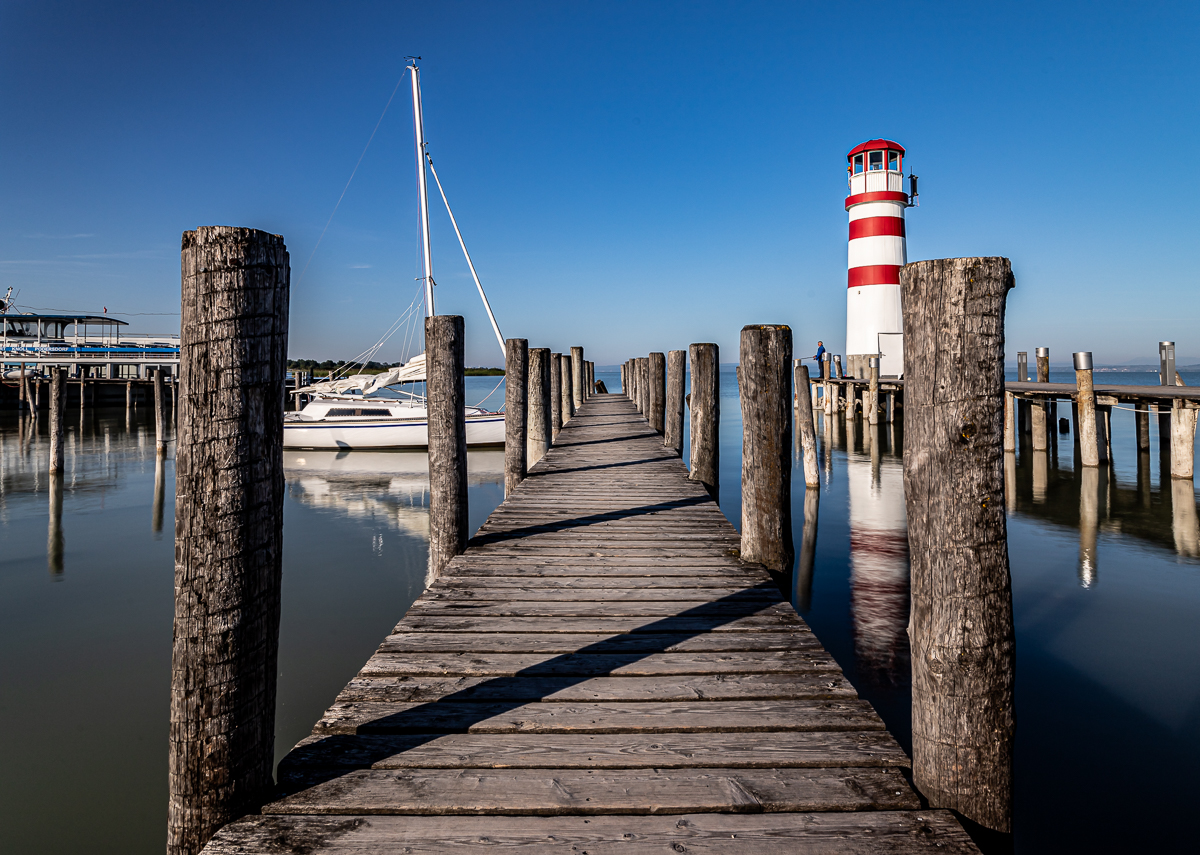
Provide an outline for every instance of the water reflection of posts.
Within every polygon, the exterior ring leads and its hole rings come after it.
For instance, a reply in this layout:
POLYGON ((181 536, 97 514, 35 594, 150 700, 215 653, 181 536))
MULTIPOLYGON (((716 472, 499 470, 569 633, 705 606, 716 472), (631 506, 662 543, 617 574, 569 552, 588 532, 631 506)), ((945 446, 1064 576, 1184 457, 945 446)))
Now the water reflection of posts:
POLYGON ((820 492, 818 488, 807 488, 804 495, 804 522, 799 554, 793 581, 792 603, 797 610, 806 611, 810 609, 817 537, 820 492))
POLYGON ((153 379, 155 414, 156 446, 156 456, 162 457, 166 455, 167 445, 164 405, 165 406, 162 368, 153 370, 153 379))
POLYGON ((908 263, 900 272, 904 313, 905 424, 904 487, 911 559, 911 614, 909 629, 912 650, 913 780, 932 806, 952 808, 985 827, 1005 833, 1012 829, 1015 650, 1003 477, 1003 354, 1005 298, 1013 283, 1010 261, 1003 258, 963 258, 908 263))
POLYGON ((1194 488, 1191 480, 1171 479, 1173 533, 1177 552, 1184 557, 1200 557, 1200 520, 1198 520, 1194 488))
POLYGON ((196 853, 224 823, 258 810, 272 785, 282 563, 282 508, 284 489, 282 441, 288 330, 289 260, 282 237, 255 230, 229 227, 205 227, 184 234, 182 244, 181 381, 176 467, 175 607, 169 737, 168 854, 196 853))
MULTIPOLYGON (((49 519, 47 545, 48 568, 51 574, 57 576, 62 574, 64 570, 64 538, 62 528, 63 500, 63 475, 61 471, 51 471, 49 478, 49 519)), ((57 371, 62 369, 53 369, 57 371)))
POLYGON ((1092 352, 1078 352, 1073 354, 1077 385, 1076 398, 1077 411, 1076 418, 1076 431, 1082 467, 1094 467, 1099 465, 1095 399, 1092 372, 1092 352))
POLYGON ((161 533, 163 527, 165 480, 165 456, 156 454, 154 490, 152 509, 152 532, 161 533))
POLYGON ((1034 504, 1045 504, 1046 496, 1048 480, 1048 452, 1044 450, 1034 450, 1032 457, 1032 479, 1033 483, 1032 496, 1034 504))
POLYGON ((1099 517, 1099 470, 1095 467, 1085 467, 1081 471, 1080 512, 1079 580, 1082 586, 1089 589, 1097 581, 1098 567, 1097 540, 1099 517))
POLYGON ((790 482, 791 473, 789 439, 791 432, 792 339, 790 327, 782 325, 759 324, 743 327, 740 338, 740 377, 739 392, 743 426, 741 559, 748 562, 759 563, 775 574, 784 574, 792 569, 795 555, 792 534, 790 482))
POLYGON ((1015 453, 1007 450, 1004 454, 1004 467, 1006 506, 1007 511, 1010 515, 1016 513, 1017 509, 1017 465, 1015 453))

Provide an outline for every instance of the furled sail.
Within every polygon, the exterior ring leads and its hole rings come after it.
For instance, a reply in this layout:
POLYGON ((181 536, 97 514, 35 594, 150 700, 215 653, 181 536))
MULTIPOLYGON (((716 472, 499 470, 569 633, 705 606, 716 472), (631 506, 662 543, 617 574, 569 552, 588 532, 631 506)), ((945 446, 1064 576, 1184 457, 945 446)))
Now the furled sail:
POLYGON ((385 388, 399 383, 414 382, 422 382, 426 380, 426 371, 425 354, 421 353, 402 365, 379 374, 359 374, 328 381, 317 382, 294 391, 322 394, 346 394, 358 390, 365 396, 376 394, 385 388))

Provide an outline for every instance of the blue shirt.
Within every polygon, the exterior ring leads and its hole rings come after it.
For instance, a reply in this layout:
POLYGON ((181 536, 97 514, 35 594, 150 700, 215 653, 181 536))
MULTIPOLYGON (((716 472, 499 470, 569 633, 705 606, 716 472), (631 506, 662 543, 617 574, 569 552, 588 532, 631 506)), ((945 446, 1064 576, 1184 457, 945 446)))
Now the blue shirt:
POLYGON ((815 357, 816 361, 820 362, 822 357, 825 352, 823 345, 819 345, 817 352, 815 357))

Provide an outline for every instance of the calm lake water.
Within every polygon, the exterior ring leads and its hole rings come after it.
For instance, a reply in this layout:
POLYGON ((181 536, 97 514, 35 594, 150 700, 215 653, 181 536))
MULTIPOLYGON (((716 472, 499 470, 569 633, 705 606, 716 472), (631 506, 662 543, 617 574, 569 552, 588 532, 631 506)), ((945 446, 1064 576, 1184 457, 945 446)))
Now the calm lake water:
MULTIPOLYGON (((156 468, 152 416, 143 408, 128 422, 122 409, 69 415, 66 466, 60 487, 47 477, 45 418, 35 432, 10 412, 0 414, 0 729, 0 852, 161 852, 165 838, 173 557, 173 455, 156 468)), ((1078 471, 1068 435, 1044 459, 1023 447, 1013 473, 1009 528, 1018 652, 1017 851, 1145 849, 1148 842, 1191 849, 1193 834, 1185 827, 1200 756, 1200 568, 1194 488, 1160 481, 1157 431, 1148 457, 1138 462, 1131 413, 1116 409, 1113 418, 1114 465, 1095 474, 1078 471)), ((280 757, 303 736, 423 589, 427 543, 427 463, 423 454, 288 452, 286 456, 285 559, 276 747, 280 757)), ((839 419, 818 425, 822 474, 813 570, 796 574, 792 597, 806 619, 905 747, 910 743, 907 625, 908 586, 899 426, 882 426, 872 438, 839 419)), ((722 508, 735 525, 740 523, 740 412, 732 367, 722 371, 722 508)), ((502 499, 502 452, 471 453, 471 526, 478 526, 502 499)), ((478 401, 495 387, 496 378, 467 378, 468 399, 478 401)), ((803 489, 793 493, 797 551, 805 534, 803 489)), ((1155 383, 1154 376, 1097 375, 1100 382, 1155 383)), ((598 371, 611 390, 619 388, 619 373, 598 371)))

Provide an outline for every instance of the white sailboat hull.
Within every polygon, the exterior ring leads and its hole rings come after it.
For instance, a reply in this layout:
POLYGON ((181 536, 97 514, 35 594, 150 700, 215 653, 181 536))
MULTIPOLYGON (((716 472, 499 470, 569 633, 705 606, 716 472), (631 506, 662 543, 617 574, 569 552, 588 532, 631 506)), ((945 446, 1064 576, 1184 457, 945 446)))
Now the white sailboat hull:
MULTIPOLYGON (((379 449, 424 448, 428 447, 428 423, 426 418, 400 419, 381 419, 376 420, 334 421, 286 421, 284 427, 284 449, 379 449)), ((504 445, 504 414, 488 414, 466 417, 466 437, 468 446, 504 445)))

